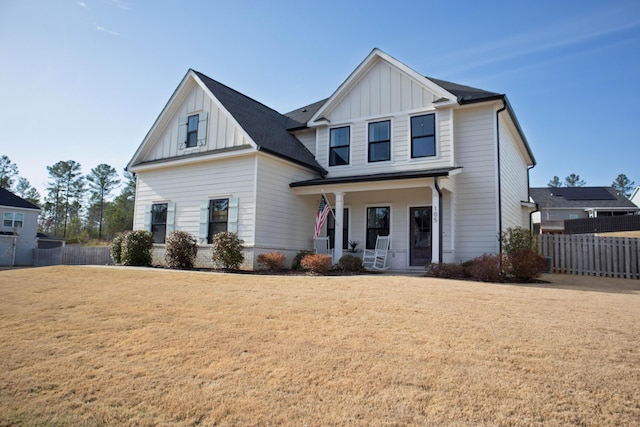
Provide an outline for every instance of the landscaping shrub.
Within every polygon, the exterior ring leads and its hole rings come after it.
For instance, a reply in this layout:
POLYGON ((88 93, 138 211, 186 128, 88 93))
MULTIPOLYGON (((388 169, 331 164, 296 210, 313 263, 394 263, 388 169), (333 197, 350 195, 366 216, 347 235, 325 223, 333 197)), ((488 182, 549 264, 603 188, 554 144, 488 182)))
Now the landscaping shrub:
POLYGON ((472 278, 478 280, 486 282, 501 282, 503 277, 501 270, 501 256, 499 255, 483 254, 483 255, 474 259, 470 272, 472 278))
POLYGON ((313 273, 320 274, 326 274, 331 267, 331 256, 322 254, 316 254, 314 253, 303 257, 300 264, 302 268, 313 273))
POLYGON ((301 263, 302 259, 308 255, 314 254, 314 252, 312 251, 306 250, 302 250, 297 253, 293 259, 291 268, 294 270, 301 270, 305 269, 301 266, 301 263))
POLYGON ((147 266, 151 264, 151 251, 153 247, 153 237, 151 231, 139 230, 134 230, 125 235, 122 245, 121 260, 123 265, 132 266, 147 266))
POLYGON ((192 269, 197 255, 197 239, 189 233, 184 231, 172 231, 166 239, 166 250, 165 259, 170 268, 185 269, 192 269))
POLYGON ((428 263, 425 268, 427 277, 444 278, 463 278, 465 277, 463 265, 452 263, 428 263))
POLYGON ((361 258, 352 255, 346 254, 339 259, 335 269, 346 272, 361 272, 366 271, 361 258))
POLYGON ((122 264, 122 247, 124 239, 128 231, 123 231, 125 232, 118 233, 113 239, 110 246, 110 254, 115 264, 122 264))
POLYGON ((276 271, 284 269, 285 261, 285 256, 283 253, 276 251, 273 252, 258 254, 257 261, 258 265, 260 265, 271 271, 276 271))
POLYGON ((242 252, 244 241, 238 238, 237 233, 227 232, 222 232, 214 235, 212 241, 212 246, 211 255, 214 265, 227 269, 237 270, 244 260, 244 256, 242 252))
POLYGON ((513 228, 509 228, 500 234, 500 240, 502 244, 502 251, 506 254, 512 254, 521 250, 527 249, 536 251, 537 247, 537 242, 536 235, 530 230, 520 227, 513 228))
POLYGON ((518 281, 525 282, 530 281, 539 276, 546 269, 544 258, 534 251, 530 249, 522 249, 514 253, 509 254, 506 258, 505 266, 505 270, 508 276, 518 281))

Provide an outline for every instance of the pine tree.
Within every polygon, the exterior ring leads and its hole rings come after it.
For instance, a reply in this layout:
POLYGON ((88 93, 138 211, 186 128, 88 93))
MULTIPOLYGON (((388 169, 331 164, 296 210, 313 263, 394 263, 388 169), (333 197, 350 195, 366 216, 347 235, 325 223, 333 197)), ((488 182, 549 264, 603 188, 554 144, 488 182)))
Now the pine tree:
POLYGON ((18 168, 16 164, 12 163, 8 156, 2 155, 0 158, 0 188, 3 188, 9 190, 13 184, 14 178, 18 173, 18 168))
POLYGON ((553 188, 561 187, 562 185, 562 183, 560 181, 558 176, 554 176, 552 180, 549 181, 548 186, 548 187, 553 188))
POLYGON ((629 178, 624 174, 619 174, 612 184, 612 187, 629 199, 631 195, 632 191, 635 187, 635 182, 629 180, 629 178))
POLYGON ((106 198, 108 198, 113 190, 121 182, 117 177, 117 173, 114 168, 106 164, 101 164, 92 169, 90 174, 86 178, 91 189, 91 198, 92 206, 98 206, 98 221, 99 227, 98 238, 102 240, 102 233, 104 217, 104 213, 106 198))
POLYGON ((565 178, 565 185, 568 187, 581 187, 586 185, 586 183, 584 180, 580 179, 580 176, 573 173, 566 177, 565 178))

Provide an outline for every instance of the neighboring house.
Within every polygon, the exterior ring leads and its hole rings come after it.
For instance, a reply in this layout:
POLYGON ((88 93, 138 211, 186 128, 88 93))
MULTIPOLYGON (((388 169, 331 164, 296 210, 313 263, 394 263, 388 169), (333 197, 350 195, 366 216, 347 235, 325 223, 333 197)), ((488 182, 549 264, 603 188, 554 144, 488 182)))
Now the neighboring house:
POLYGON ((640 186, 637 186, 632 193, 629 199, 631 202, 640 207, 640 186))
POLYGON ((162 243, 171 230, 185 230, 198 237, 201 247, 200 264, 206 260, 212 235, 221 230, 236 231, 245 244, 245 268, 255 268, 257 254, 278 250, 286 254, 289 260, 300 250, 313 248, 314 221, 322 193, 336 211, 323 230, 336 242, 335 260, 345 253, 349 239, 360 242, 359 249, 374 247, 377 235, 392 235, 388 260, 391 269, 423 268, 428 262, 459 262, 500 250, 498 232, 512 226, 530 227, 530 214, 536 206, 529 202, 528 171, 536 161, 505 95, 426 77, 375 48, 330 97, 284 115, 192 69, 187 72, 126 168, 137 175, 134 228, 153 231, 157 254, 162 252, 162 243))
POLYGON ((611 216, 640 214, 640 208, 612 187, 545 187, 530 189, 531 198, 536 204, 539 210, 532 215, 534 228, 542 233, 564 233, 564 220, 569 220, 585 218, 594 218, 611 216))
POLYGON ((2 222, 0 224, 0 265, 31 265, 33 258, 33 251, 36 247, 36 240, 40 208, 3 188, 0 188, 0 217, 2 222))

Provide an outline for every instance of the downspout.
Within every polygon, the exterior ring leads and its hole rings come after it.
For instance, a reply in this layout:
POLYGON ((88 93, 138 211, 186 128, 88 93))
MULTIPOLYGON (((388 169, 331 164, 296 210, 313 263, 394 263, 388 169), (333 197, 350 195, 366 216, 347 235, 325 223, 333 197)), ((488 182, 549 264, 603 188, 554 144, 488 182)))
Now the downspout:
MULTIPOLYGON (((534 168, 535 164, 527 167, 527 177, 528 201, 531 200, 530 191, 530 170, 534 168)), ((536 202, 535 207, 535 209, 529 213, 529 230, 533 231, 532 227, 533 223, 532 216, 534 213, 539 212, 539 206, 536 202)))
POLYGON ((502 210, 501 177, 501 171, 500 148, 500 129, 499 114, 507 109, 507 104, 504 97, 502 97, 503 107, 496 111, 496 115, 497 157, 498 189, 498 237, 498 253, 502 253, 502 241, 501 237, 502 227, 502 210))
POLYGON ((438 183, 438 176, 434 176, 434 184, 435 188, 438 193, 438 211, 439 237, 438 246, 439 264, 443 263, 442 259, 443 249, 443 230, 442 217, 443 219, 442 210, 442 205, 443 195, 438 183))

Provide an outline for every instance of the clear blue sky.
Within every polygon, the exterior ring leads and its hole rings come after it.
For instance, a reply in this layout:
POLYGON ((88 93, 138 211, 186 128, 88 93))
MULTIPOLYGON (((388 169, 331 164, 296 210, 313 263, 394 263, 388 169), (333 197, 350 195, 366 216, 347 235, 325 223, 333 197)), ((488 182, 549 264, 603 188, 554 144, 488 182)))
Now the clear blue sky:
POLYGON ((640 185, 640 0, 570 1, 431 1, 277 1, 23 0, 0 0, 0 153, 8 156, 44 197, 48 175, 45 167, 63 159, 79 161, 85 174, 102 162, 122 171, 187 70, 191 67, 283 113, 329 96, 375 46, 424 75, 507 94, 539 164, 531 172, 531 186, 545 186, 554 175, 563 178, 575 172, 590 185, 609 185, 621 172, 640 185))

